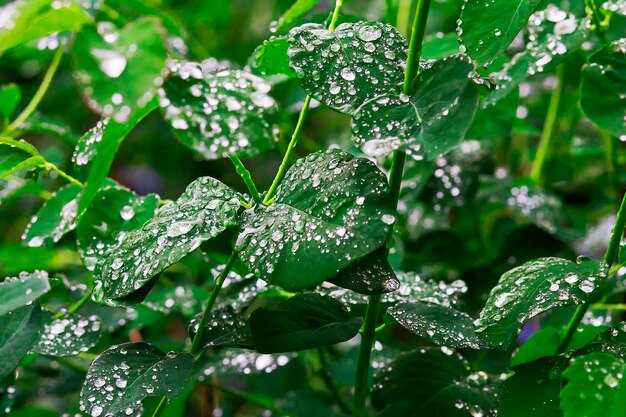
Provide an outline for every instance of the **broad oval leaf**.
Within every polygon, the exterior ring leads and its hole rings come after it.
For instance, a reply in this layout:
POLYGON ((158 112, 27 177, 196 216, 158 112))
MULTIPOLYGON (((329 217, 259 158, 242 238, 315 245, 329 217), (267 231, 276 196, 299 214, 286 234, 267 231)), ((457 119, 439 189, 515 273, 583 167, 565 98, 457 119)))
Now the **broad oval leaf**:
POLYGON ((269 95, 270 85, 264 79, 241 70, 222 70, 215 72, 205 69, 201 63, 189 62, 175 62, 170 64, 170 74, 159 91, 161 108, 165 119, 172 127, 177 138, 185 145, 206 159, 216 159, 234 155, 245 157, 254 156, 272 149, 279 133, 271 120, 276 110, 275 100, 269 95))
MULTIPOLYGON (((204 348, 215 347, 229 347, 253 349, 253 345, 250 327, 247 320, 230 306, 225 306, 218 309, 213 309, 202 333, 200 346, 204 348)), ((189 333, 192 341, 197 333, 201 317, 201 313, 190 321, 189 326, 189 333)))
POLYGON ((401 93, 404 79, 404 69, 407 57, 407 43, 395 27, 383 23, 360 21, 362 22, 340 24, 332 33, 319 24, 306 24, 291 30, 289 37, 290 47, 288 51, 291 65, 302 88, 315 99, 340 112, 353 114, 360 105, 373 97, 392 92, 401 93))
POLYGON ((564 417, 576 417, 599 416, 616 417, 623 415, 626 404, 626 382, 623 378, 626 367, 624 360, 607 353, 593 352, 586 355, 574 358, 562 375, 567 379, 567 383, 561 392, 561 407, 564 412, 564 417))
POLYGON ((44 311, 42 317, 42 322, 43 326, 41 331, 31 350, 33 352, 57 357, 74 356, 82 352, 86 352, 97 343, 100 337, 101 323, 99 318, 94 315, 86 317, 71 313, 65 313, 60 317, 56 317, 50 312, 44 311))
POLYGON ((463 139, 473 120, 478 104, 478 93, 475 85, 469 75, 475 71, 475 65, 465 56, 458 55, 437 61, 419 74, 414 84, 413 93, 410 97, 402 93, 389 93, 388 91, 367 101, 357 109, 352 122, 352 129, 355 141, 366 154, 374 156, 385 155, 399 149, 405 151, 416 159, 422 159, 425 154, 428 159, 432 159, 455 148, 463 139))
POLYGON ((358 333, 362 323, 362 318, 351 319, 349 314, 342 303, 330 297, 312 293, 304 293, 285 299, 281 299, 271 302, 268 306, 259 308, 253 311, 249 319, 253 342, 256 350, 262 353, 275 353, 305 350, 317 347, 331 345, 351 339, 358 333))
POLYGON ((257 276, 290 291, 306 288, 331 278, 347 266, 384 245, 391 225, 394 221, 391 204, 388 198, 386 177, 370 160, 353 156, 337 149, 333 149, 314 153, 299 160, 289 169, 270 207, 258 206, 245 212, 241 217, 239 235, 235 245, 242 261, 257 276))
POLYGON ((49 291, 51 288, 47 271, 34 271, 33 273, 21 272, 18 277, 7 277, 0 284, 0 317, 10 312, 26 305, 30 303, 49 291))
POLYGON ((465 0, 462 13, 458 23, 457 33, 466 53, 480 64, 488 64, 505 51, 525 25, 534 11, 540 4, 542 0, 490 0, 486 3, 482 0, 465 0))
POLYGON ((590 301, 599 291, 608 273, 608 267, 605 262, 581 259, 574 262, 559 258, 540 258, 526 263, 503 274, 498 283, 491 291, 487 302, 476 323, 479 335, 488 346, 499 348, 506 348, 515 340, 524 323, 539 314, 556 307, 582 304, 590 301))
POLYGON ((29 305, 23 306, 0 316, 0 356, 2 359, 0 362, 0 379, 5 377, 13 371, 23 357, 29 350, 36 339, 41 326, 41 309, 38 302, 34 302, 29 305))
POLYGON ((53 194, 51 198, 44 203, 36 215, 33 216, 22 237, 22 241, 27 245, 31 247, 36 247, 57 242, 67 233, 75 229, 77 216, 78 200, 81 188, 72 184, 63 187, 53 194))
POLYGON ((595 125, 622 139, 626 139, 626 37, 595 53, 591 56, 582 71, 581 96, 580 104, 583 111, 595 125))
POLYGON ((392 292, 399 288, 400 284, 394 271, 388 260, 387 251, 385 246, 367 256, 356 261, 346 268, 342 270, 339 274, 328 281, 338 286, 351 290, 360 294, 382 294, 392 292))
MULTIPOLYGON (((201 177, 190 184, 178 200, 163 206, 157 210, 155 216, 138 229, 126 234, 122 241, 94 273, 96 284, 94 291, 94 300, 110 304, 124 303, 123 298, 130 296, 146 285, 153 283, 153 278, 166 268, 175 263, 194 250, 203 242, 218 235, 228 228, 236 224, 237 212, 240 204, 237 194, 224 184, 210 177, 201 177)), ((140 300, 133 298, 128 304, 137 304, 140 300)))
POLYGON ((127 233, 139 228, 147 221, 153 217, 159 203, 157 195, 149 195, 142 197, 123 187, 113 184, 102 189, 82 217, 76 230, 78 249, 84 264, 88 270, 93 271, 97 263, 103 261, 119 244, 127 233))
POLYGON ((110 22, 99 22, 96 27, 85 28, 76 38, 73 45, 75 68, 74 76, 80 86, 90 108, 119 123, 125 123, 133 118, 136 113, 148 105, 156 94, 157 89, 155 83, 162 77, 165 66, 166 50, 163 40, 163 30, 159 21, 153 18, 142 18, 129 24, 120 31, 110 22))
POLYGON ((141 416, 143 409, 141 402, 145 397, 160 396, 165 396, 172 399, 183 389, 191 372, 193 364, 193 357, 188 353, 181 353, 171 352, 166 354, 150 344, 139 342, 113 346, 98 356, 90 366, 80 396, 80 409, 92 417, 108 416, 119 417, 127 416, 136 417, 141 416))
POLYGON ((455 309, 437 304, 425 303, 406 303, 402 302, 391 307, 386 312, 400 324, 407 329, 421 337, 439 346, 445 346, 455 348, 467 348, 478 349, 482 348, 482 343, 476 332, 473 320, 468 314, 455 309))

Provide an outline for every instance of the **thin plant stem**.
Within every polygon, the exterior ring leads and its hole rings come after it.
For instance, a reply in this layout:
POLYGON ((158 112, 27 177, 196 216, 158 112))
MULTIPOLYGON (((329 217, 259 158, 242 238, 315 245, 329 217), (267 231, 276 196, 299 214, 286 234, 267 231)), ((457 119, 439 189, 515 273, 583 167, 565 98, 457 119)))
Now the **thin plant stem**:
POLYGON ((64 50, 63 45, 60 45, 56 51, 39 87, 29 103, 24 109, 16 118, 16 119, 7 126, 3 133, 8 134, 12 132, 22 125, 34 111, 37 107, 47 91, 50 85, 54 75, 60 63, 64 50))
POLYGON ((541 135, 539 144, 535 158, 532 165, 530 175, 534 182, 541 185, 544 179, 543 175, 546 162, 551 150, 556 122, 558 117, 558 112, 561 101, 563 90, 565 70, 565 64, 560 64, 557 68, 557 84, 551 94, 550 101, 541 135))
POLYGON ((160 401, 157 407, 154 412, 153 411, 152 417, 159 417, 166 407, 168 403, 168 398, 165 396, 163 396, 160 401))
POLYGON ((47 170, 51 170, 55 172, 60 176, 65 179, 69 182, 79 187, 83 188, 84 184, 64 171, 59 168, 55 165, 46 161, 45 164, 45 169, 47 170))
POLYGON ((602 42, 605 46, 610 44, 608 39, 604 30, 604 26, 600 18, 599 13, 600 13, 594 0, 585 0, 585 4, 591 13, 591 17, 595 27, 594 30, 599 37, 602 42))
POLYGON ((590 307, 591 310, 607 310, 622 311, 626 311, 626 304, 611 304, 595 303, 597 304, 592 304, 590 307))
POLYGON ((354 397, 353 417, 364 417, 366 414, 366 401, 369 389, 369 376, 371 353, 375 340, 378 312, 381 300, 381 295, 377 294, 369 296, 364 323, 362 328, 360 348, 358 352, 354 397))
MULTIPOLYGON (((604 260, 610 268, 613 264, 617 255, 621 240, 626 224, 626 193, 622 200, 617 216, 616 223, 611 236, 608 247, 605 253, 604 260)), ((573 337, 579 325, 590 306, 590 304, 586 303, 578 306, 575 312, 567 326, 565 334, 559 346, 557 353, 559 354, 565 352, 573 337)))
POLYGON ((327 365, 326 356, 322 348, 318 348, 318 351, 320 363, 319 375, 327 389, 333 397, 336 403, 344 414, 352 414, 352 409, 350 405, 341 395, 336 385, 327 369, 327 365))
POLYGON ((343 0, 336 0, 335 5, 330 23, 329 22, 328 30, 331 32, 335 30, 339 15, 339 13, 343 3, 343 0))
POLYGON ((418 2, 413 22, 406 68, 404 83, 404 90, 405 94, 410 94, 412 83, 419 71, 422 52, 422 46, 426 28, 430 5, 431 0, 418 0, 418 2))
POLYGON ((255 184, 251 177, 249 170, 247 170, 240 158, 236 155, 230 155, 229 157, 231 161, 235 167, 237 174, 239 174, 247 187, 255 203, 260 204, 262 202, 255 184))
MULTIPOLYGON (((89 291, 89 292, 75 303, 70 306, 67 311, 67 313, 75 313, 76 312, 90 299, 92 292, 93 291, 89 291)), ((63 316, 66 312, 61 311, 63 312, 56 313, 55 318, 59 318, 63 316)))

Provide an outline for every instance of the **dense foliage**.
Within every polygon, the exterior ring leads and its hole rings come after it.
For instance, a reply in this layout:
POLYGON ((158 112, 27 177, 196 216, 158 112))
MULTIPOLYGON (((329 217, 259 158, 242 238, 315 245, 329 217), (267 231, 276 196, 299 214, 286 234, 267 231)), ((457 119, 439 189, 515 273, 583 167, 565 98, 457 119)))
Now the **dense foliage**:
POLYGON ((626 203, 621 201, 626 180, 626 1, 620 0, 14 0, 0 8, 0 416, 329 416, 616 417, 626 415, 626 322, 621 321, 626 283, 626 203))

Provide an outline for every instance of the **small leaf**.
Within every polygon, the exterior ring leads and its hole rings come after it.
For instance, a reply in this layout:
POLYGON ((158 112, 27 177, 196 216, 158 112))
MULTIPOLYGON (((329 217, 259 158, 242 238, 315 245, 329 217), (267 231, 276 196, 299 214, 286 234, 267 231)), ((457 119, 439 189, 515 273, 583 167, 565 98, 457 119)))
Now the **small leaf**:
POLYGON ((209 160, 235 155, 242 157, 254 156, 272 149, 277 138, 277 129, 271 121, 276 109, 276 103, 269 94, 270 86, 264 79, 244 71, 236 70, 223 70, 212 72, 199 63, 191 62, 175 62, 170 65, 170 74, 159 92, 161 109, 165 119, 172 127, 176 136, 183 144, 209 160))
POLYGON ((57 318, 51 312, 44 311, 42 317, 43 328, 33 346, 31 352, 58 357, 71 356, 75 356, 82 352, 86 352, 97 343, 100 337, 101 322, 97 316, 91 316, 87 318, 71 313, 64 313, 61 317, 57 318))
POLYGON ((355 141, 366 154, 374 156, 386 155, 398 149, 406 151, 416 159, 422 159, 425 155, 430 160, 455 148, 463 139, 472 122, 478 103, 478 92, 469 75, 475 70, 474 64, 462 55, 442 59, 420 73, 414 83, 413 93, 410 97, 401 93, 385 93, 371 99, 358 108, 352 122, 352 129, 355 141))
POLYGON ((319 24, 308 24, 292 29, 289 35, 289 54, 291 66, 295 71, 299 83, 306 92, 315 99, 340 112, 353 114, 359 106, 369 99, 388 93, 401 93, 404 79, 404 68, 407 56, 407 42, 394 27, 383 23, 363 22, 345 23, 338 26, 335 31, 330 32, 319 24))
POLYGON ((159 80, 165 67, 166 51, 163 40, 163 30, 159 21, 153 18, 142 18, 129 24, 119 31, 109 22, 101 22, 95 27, 86 28, 76 38, 73 45, 75 68, 74 76, 80 86, 90 108, 94 111, 121 124, 126 123, 131 120, 149 104, 156 93, 155 83, 159 80))
POLYGON ((80 395, 80 409, 92 417, 109 416, 119 417, 126 416, 136 417, 141 416, 143 409, 141 402, 144 398, 156 396, 165 396, 171 399, 178 395, 185 385, 193 366, 193 357, 188 353, 169 352, 167 355, 152 345, 141 342, 113 346, 98 356, 90 366, 80 395))
POLYGON ((16 108, 20 102, 22 97, 21 88, 16 84, 11 83, 4 85, 0 88, 0 116, 6 119, 10 118, 16 108))
MULTIPOLYGON (((220 309, 213 309, 202 334, 201 345, 203 348, 216 347, 228 347, 254 349, 249 325, 247 320, 230 306, 226 306, 220 309)), ((191 320, 189 327, 189 333, 192 340, 197 332, 201 317, 201 313, 191 320)))
POLYGON ((514 341, 524 323, 539 314, 556 307, 581 304, 590 301, 598 292, 608 272, 608 266, 604 262, 580 259, 576 263, 562 258, 540 258, 526 263, 503 274, 498 283, 491 291, 488 300, 477 321, 477 331, 485 343, 494 348, 506 348, 514 341))
POLYGON ((238 237, 235 245, 242 261, 257 277, 262 278, 289 291, 304 289, 336 276, 339 271, 384 245, 390 226, 394 221, 391 205, 387 195, 387 182, 385 176, 371 161, 353 156, 337 149, 316 152, 299 160, 289 169, 270 207, 258 206, 245 212, 240 220, 238 237))
POLYGON ((249 319, 253 342, 256 350, 262 353, 276 353, 305 350, 317 347, 331 345, 348 340, 357 335, 362 323, 362 318, 351 319, 349 314, 343 305, 333 298, 312 293, 303 293, 287 299, 279 299, 265 307, 259 308, 253 311, 249 319))
POLYGON ((626 369, 626 365, 622 359, 606 353, 594 352, 586 355, 574 358, 562 375, 567 379, 567 383, 561 392, 561 407, 564 412, 564 417, 585 417, 589 416, 618 417, 623 415, 626 404, 626 384, 623 380, 623 376, 626 369))
POLYGON ((108 256, 119 244, 127 233, 140 227, 153 216, 158 205, 159 201, 156 195, 141 197, 129 190, 120 186, 116 185, 103 188, 98 194, 81 219, 76 229, 78 250, 85 266, 89 271, 93 271, 97 263, 105 260, 108 256))
POLYGON ((76 218, 78 202, 78 198, 81 191, 80 187, 72 184, 63 187, 53 194, 51 198, 45 202, 35 216, 33 216, 22 237, 22 242, 30 247, 35 247, 52 244, 58 242, 63 236, 76 228, 76 218))
POLYGON ((580 104, 583 111, 595 125, 615 136, 626 139, 626 52, 626 38, 617 41, 592 55, 582 70, 581 99, 580 104))
POLYGON ((29 304, 50 290, 51 286, 48 277, 48 273, 44 271, 36 271, 32 273, 21 272, 18 277, 7 277, 0 284, 0 317, 7 314, 12 311, 29 304))
MULTIPOLYGON (((154 283, 153 278, 169 266, 175 263, 194 250, 203 242, 218 235, 228 228, 235 225, 239 203, 239 199, 235 192, 219 181, 208 177, 201 177, 190 184, 178 200, 159 208, 154 217, 137 230, 127 233, 121 243, 94 272, 95 287, 94 292, 94 301, 111 304, 124 303, 123 299, 140 290, 143 286, 154 283)), ((142 300, 133 299, 126 302, 135 305, 142 300)))
POLYGON ((562 356, 548 356, 532 362, 512 367, 513 374, 502 385, 502 391, 499 402, 498 417, 559 417, 561 414, 559 410, 559 393, 561 389, 562 381, 561 373, 564 368, 566 359, 562 356))
POLYGON ((356 261, 346 268, 341 271, 338 275, 329 281, 337 286, 351 290, 361 294, 371 295, 372 294, 382 294, 392 292, 398 289, 400 284, 387 258, 387 250, 383 247, 369 255, 356 261))
MULTIPOLYGON (((12 372, 18 364, 22 358, 26 354, 37 337, 41 324, 41 310, 38 302, 34 302, 30 304, 20 307, 0 316, 0 356, 2 359, 0 362, 0 378, 4 378, 12 372)), ((3 298, 4 293, 2 285, 0 283, 0 298, 3 298)), ((0 304, 4 307, 4 303, 0 304)))
POLYGON ((277 31, 287 27, 314 8, 318 4, 320 0, 296 0, 290 7, 281 17, 273 28, 277 31))
POLYGON ((557 351, 560 345, 561 337, 558 330, 553 327, 546 327, 534 334, 516 350, 510 362, 510 367, 517 366, 526 363, 532 362, 541 358, 554 355, 557 351))
POLYGON ((386 312, 405 328, 436 345, 457 348, 467 348, 478 349, 482 348, 482 343, 476 332, 472 318, 467 314, 449 307, 436 304, 424 303, 399 303, 389 308, 386 312))
POLYGON ((481 64, 488 64, 503 53, 526 24, 534 11, 542 0, 492 0, 488 5, 488 15, 485 19, 485 3, 481 0, 465 0, 457 31, 460 41, 465 49, 466 53, 481 64))
POLYGON ((254 58, 257 69, 264 75, 286 75, 290 77, 295 77, 295 71, 290 67, 290 63, 288 53, 289 43, 287 37, 276 37, 265 41, 256 49, 254 58))

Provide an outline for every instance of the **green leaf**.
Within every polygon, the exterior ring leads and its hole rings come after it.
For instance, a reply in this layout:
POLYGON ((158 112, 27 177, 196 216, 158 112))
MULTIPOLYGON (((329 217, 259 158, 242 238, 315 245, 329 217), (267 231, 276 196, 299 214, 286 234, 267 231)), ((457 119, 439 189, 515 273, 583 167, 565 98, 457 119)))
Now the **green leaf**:
POLYGON ((0 317, 10 312, 26 305, 30 303, 49 291, 51 287, 48 277, 48 273, 44 271, 36 271, 32 273, 21 272, 18 277, 7 277, 0 284, 0 317))
POLYGON ((189 285, 182 286, 161 288, 150 292, 144 301, 142 305, 148 309, 168 315, 177 312, 186 317, 191 317, 203 310, 203 306, 211 293, 206 289, 207 288, 189 285))
POLYGON ((361 294, 371 295, 372 294, 382 294, 392 292, 398 289, 400 284, 395 273, 388 260, 386 247, 382 247, 369 255, 356 261, 344 269, 335 277, 328 281, 338 286, 351 290, 361 294))
POLYGON ((465 49, 466 53, 481 64, 488 64, 503 53, 526 24, 534 11, 542 0, 493 0, 487 5, 481 0, 465 0, 457 31, 460 41, 465 49))
POLYGON ((160 80, 165 67, 166 53, 163 38, 163 30, 159 20, 152 18, 141 18, 118 31, 112 24, 102 23, 95 27, 86 28, 76 38, 73 45, 75 68, 74 76, 80 86, 90 108, 108 118, 122 124, 131 120, 148 105, 156 94, 156 82, 160 80))
POLYGON ((258 206, 245 212, 240 220, 238 237, 235 245, 242 261, 255 275, 289 291, 304 289, 336 276, 338 272, 384 245, 391 225, 394 221, 391 204, 388 197, 386 177, 371 161, 353 156, 337 149, 333 149, 314 153, 299 160, 290 168, 278 189, 273 204, 267 207, 258 206))
POLYGON ((16 84, 11 83, 4 85, 0 89, 0 116, 6 119, 10 118, 16 108, 20 102, 22 97, 21 88, 16 84))
POLYGON ((539 314, 556 307, 571 305, 577 305, 588 302, 597 294, 608 273, 608 266, 603 262, 579 258, 576 263, 562 258, 540 258, 526 263, 503 274, 498 283, 491 291, 488 300, 477 321, 477 331, 485 343, 494 348, 506 348, 514 341, 524 323, 539 314))
POLYGON ((559 394, 562 384, 561 374, 567 360, 562 356, 548 356, 532 362, 512 367, 514 374, 503 383, 499 403, 498 417, 560 417, 561 413, 559 409, 559 394))
MULTIPOLYGON (((239 203, 239 199, 236 193, 221 182, 209 177, 201 177, 190 184, 177 201, 160 207, 154 216, 139 229, 127 233, 122 241, 94 273, 95 286, 94 300, 111 304, 124 303, 123 299, 140 290, 144 286, 154 283, 153 278, 169 266, 175 263, 194 250, 203 242, 218 235, 228 228, 235 225, 239 203)), ((127 303, 136 305, 140 301, 134 298, 127 303)))
MULTIPOLYGON (((226 306, 222 308, 212 310, 209 318, 202 334, 201 345, 203 348, 216 347, 228 347, 254 349, 249 323, 247 320, 230 306, 226 306)), ((189 333, 192 340, 197 332, 201 317, 200 313, 189 322, 189 333)))
POLYGON ((69 313, 65 313, 60 317, 56 317, 48 311, 44 311, 42 315, 42 320, 43 328, 33 346, 31 352, 58 357, 71 356, 75 356, 82 352, 86 352, 97 343, 100 337, 101 321, 96 315, 84 317, 77 314, 69 313))
POLYGON ((35 156, 25 159, 20 155, 12 155, 8 158, 4 159, 0 162, 0 179, 7 178, 16 173, 25 169, 34 168, 42 168, 46 166, 46 161, 40 156, 35 156))
POLYGON ((256 49, 254 57, 256 66, 261 73, 265 75, 286 75, 290 77, 295 77, 295 71, 290 67, 290 63, 288 53, 289 43, 287 37, 276 37, 265 41, 256 49))
MULTIPOLYGON (((4 378, 12 372, 18 364, 22 358, 26 354, 37 337, 41 324, 41 310, 38 302, 35 302, 21 307, 0 316, 0 356, 2 359, 0 362, 0 378, 4 378)), ((2 299, 4 292, 0 283, 0 292, 2 299)))
POLYGON ((289 36, 289 54, 291 66, 295 71, 299 83, 306 92, 315 99, 340 112, 354 114, 357 108, 368 100, 383 94, 401 92, 404 79, 404 67, 407 57, 407 43, 395 27, 383 23, 363 22, 345 23, 338 26, 335 31, 330 32, 319 24, 308 24, 292 29, 289 36))
POLYGON ((194 376, 197 376, 199 381, 203 381, 212 376, 218 376, 222 378, 232 377, 237 378, 246 375, 268 374, 289 364, 291 360, 297 358, 297 354, 293 353, 273 354, 263 354, 248 350, 232 348, 219 350, 213 356, 205 355, 199 359, 197 366, 194 369, 194 376))
POLYGON ((584 112, 595 125, 617 137, 626 138, 626 121, 625 117, 626 107, 626 55, 624 51, 626 39, 621 39, 593 54, 583 68, 582 72, 581 95, 580 105, 584 112))
POLYGON ((626 322, 622 322, 612 327, 607 329, 602 332, 586 346, 582 348, 582 352, 598 351, 611 354, 623 358, 621 359, 626 359, 626 322))
POLYGON ((139 342, 113 346, 98 356, 90 366, 80 395, 80 409, 93 417, 106 416, 120 417, 125 416, 137 417, 141 416, 143 409, 141 402, 144 398, 155 396, 165 396, 171 399, 178 395, 185 385, 193 366, 193 357, 188 353, 181 353, 171 352, 166 354, 150 344, 139 342))
POLYGON ((386 312, 405 328, 436 345, 457 348, 465 348, 480 349, 483 344, 477 335, 473 320, 468 314, 454 309, 437 304, 425 303, 399 303, 389 308, 386 312))
POLYGON ((63 187, 53 194, 51 198, 45 202, 36 215, 33 216, 22 237, 23 243, 31 247, 35 247, 52 244, 58 242, 63 236, 76 228, 76 219, 78 200, 81 188, 73 184, 70 184, 63 187))
POLYGON ((139 228, 147 221, 153 217, 159 203, 157 195, 150 195, 142 197, 123 187, 115 185, 103 188, 98 194, 81 219, 76 229, 78 250, 85 266, 89 271, 93 271, 97 263, 104 261, 112 251, 116 248, 127 233, 139 228))
POLYGON ((236 70, 222 70, 218 72, 212 72, 199 63, 191 62, 175 62, 170 65, 170 74, 159 91, 161 109, 165 119, 172 127, 177 138, 185 145, 206 159, 210 160, 235 155, 242 157, 254 156, 273 149, 278 132, 271 119, 276 112, 276 101, 268 94, 271 87, 264 79, 244 71, 236 70))
POLYGON ((277 31, 289 26, 307 13, 311 10, 318 4, 320 0, 296 0, 284 14, 282 15, 273 28, 277 31))
POLYGON ((5 20, 0 28, 0 55, 7 50, 24 43, 58 32, 75 32, 84 25, 92 22, 91 18, 76 2, 72 0, 51 4, 49 0, 37 0, 21 1, 17 0, 0 8, 0 14, 5 20))
POLYGON ((438 60, 452 55, 456 55, 460 53, 460 50, 457 35, 453 33, 445 34, 438 32, 425 38, 422 50, 422 60, 428 60, 433 59, 438 60))
POLYGON ((409 97, 401 93, 385 93, 371 99, 358 108, 352 122, 352 129, 355 141, 366 154, 374 156, 386 155, 398 149, 405 151, 420 160, 426 155, 428 159, 432 159, 455 148, 463 139, 471 124, 478 105, 478 92, 469 74, 475 71, 475 65, 463 54, 436 61, 431 67, 420 72, 414 83, 413 94, 409 97))
POLYGON ((626 369, 626 365, 622 359, 606 353, 594 352, 587 355, 574 358, 563 374, 568 381, 561 393, 561 407, 564 412, 564 417, 617 417, 622 416, 626 407, 626 385, 623 381, 623 376, 626 369))
POLYGON ((276 353, 305 350, 317 347, 331 345, 348 340, 357 335, 362 323, 362 318, 351 319, 349 313, 341 303, 333 298, 312 293, 302 293, 287 299, 278 299, 266 306, 253 311, 249 320, 254 345, 256 350, 262 353, 276 353))
POLYGON ((121 143, 134 127, 158 105, 154 99, 130 118, 127 123, 122 124, 110 119, 103 120, 79 140, 73 155, 75 166, 90 165, 85 169, 78 168, 78 173, 83 172, 86 179, 83 191, 78 202, 77 217, 79 219, 96 196, 106 180, 110 168, 121 143))
POLYGON ((33 156, 38 156, 40 155, 38 151, 34 146, 22 139, 18 140, 13 139, 8 137, 0 137, 0 144, 8 146, 15 149, 18 149, 29 154, 33 156))
POLYGON ((510 362, 510 367, 512 367, 526 363, 532 362, 541 358, 554 355, 557 351, 560 345, 561 337, 558 330, 553 327, 546 327, 537 332, 529 339, 522 344, 515 352, 510 362))

